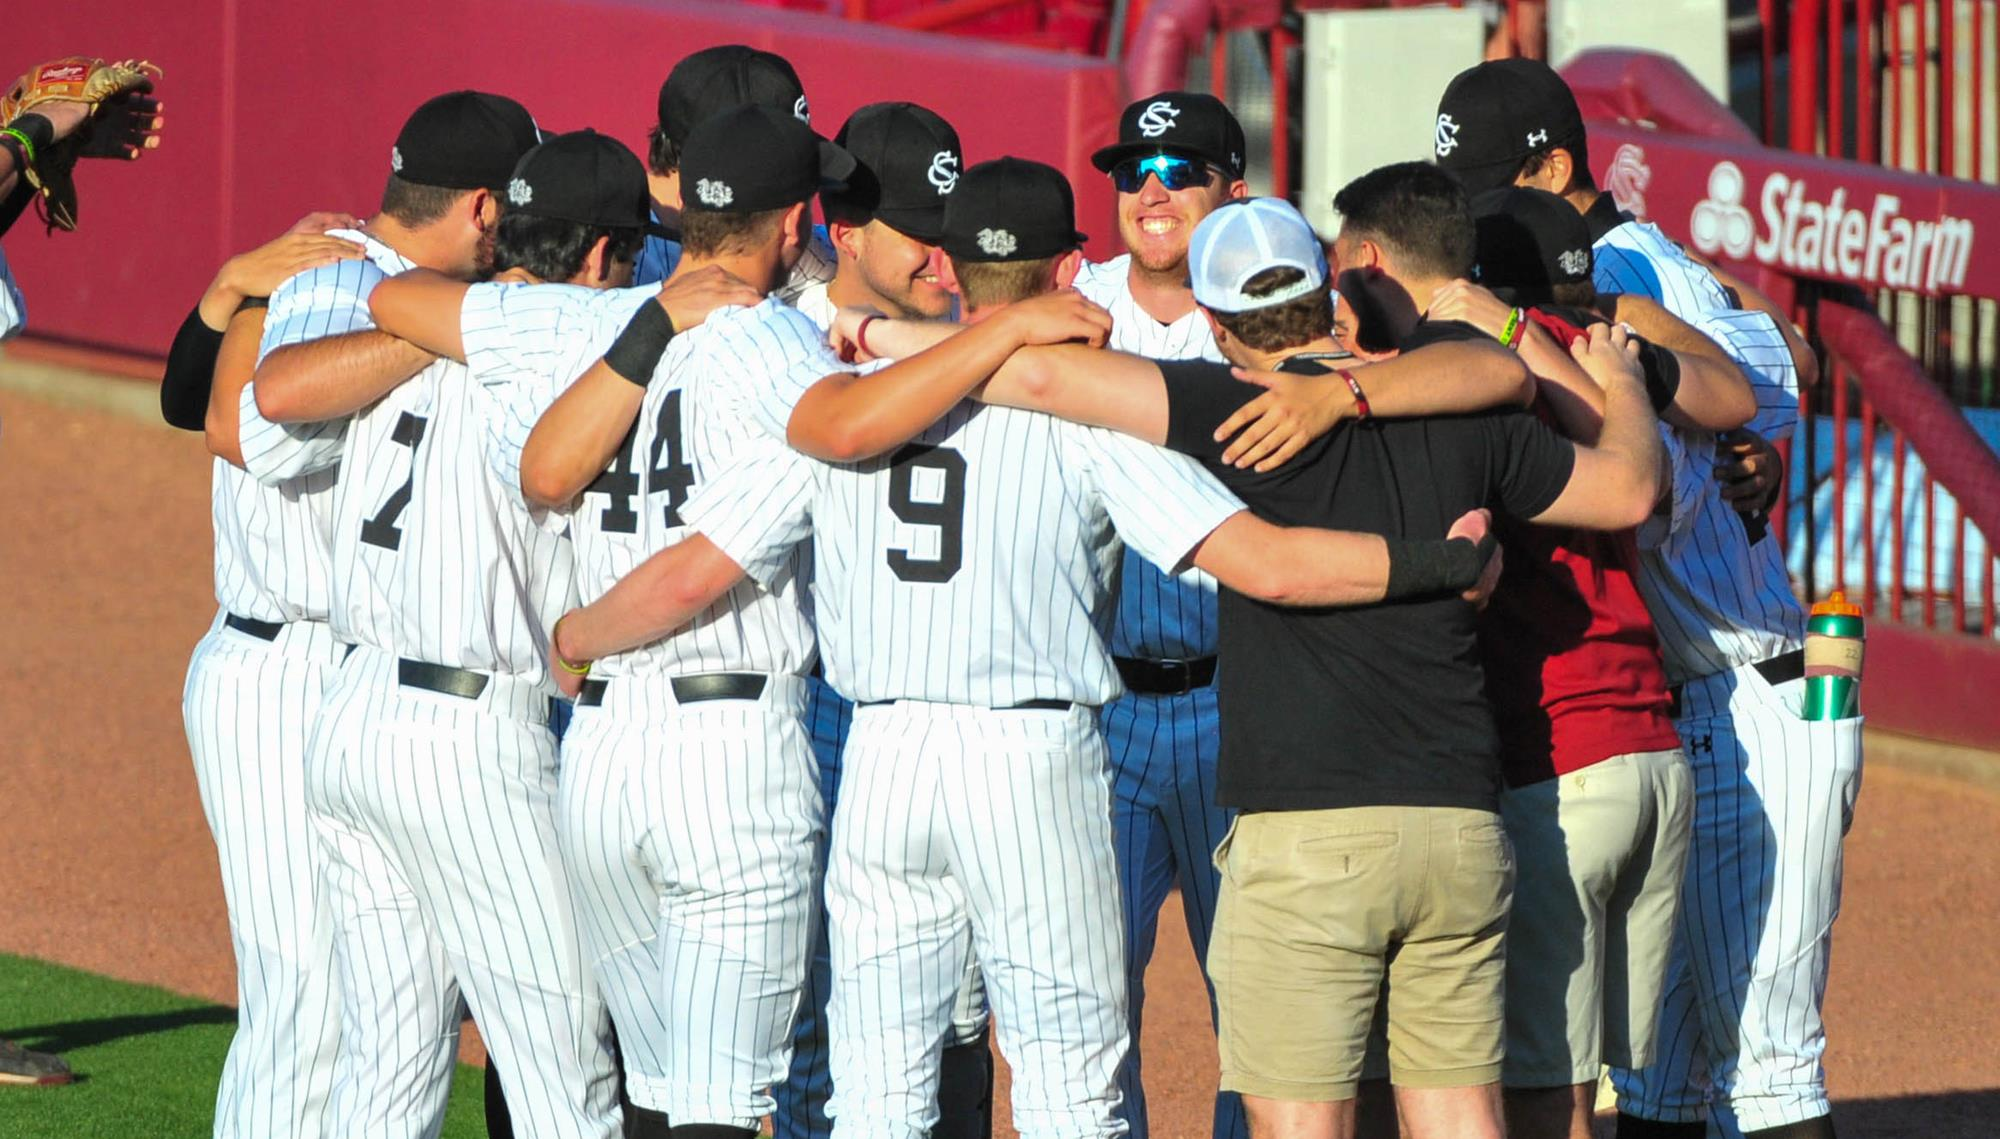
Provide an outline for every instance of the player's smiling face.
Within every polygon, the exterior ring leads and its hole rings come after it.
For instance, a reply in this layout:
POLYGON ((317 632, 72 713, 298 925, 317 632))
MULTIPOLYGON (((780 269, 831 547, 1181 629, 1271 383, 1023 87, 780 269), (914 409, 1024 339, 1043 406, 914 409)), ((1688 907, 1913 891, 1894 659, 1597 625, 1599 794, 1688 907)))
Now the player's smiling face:
POLYGON ((1118 219, 1121 237, 1136 262, 1144 269, 1155 272, 1170 271, 1184 264, 1194 228, 1212 211, 1233 196, 1235 185, 1211 167, 1204 183, 1177 190, 1166 190, 1157 176, 1148 176, 1136 191, 1118 193, 1118 219))
POLYGON ((934 319, 947 315, 951 311, 952 297, 939 280, 934 248, 877 220, 867 224, 859 258, 862 276, 869 289, 901 311, 900 316, 921 319, 934 319))

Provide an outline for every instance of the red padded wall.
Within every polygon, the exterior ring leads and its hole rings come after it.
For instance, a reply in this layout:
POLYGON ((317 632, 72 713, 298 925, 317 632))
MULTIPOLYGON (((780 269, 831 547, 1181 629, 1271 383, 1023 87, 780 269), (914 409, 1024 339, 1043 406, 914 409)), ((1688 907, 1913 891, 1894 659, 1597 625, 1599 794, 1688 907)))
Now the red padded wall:
POLYGON ((31 332, 128 351, 160 353, 223 257, 267 238, 310 209, 339 208, 365 215, 379 196, 393 134, 411 108, 431 94, 464 86, 492 90, 521 99, 547 128, 595 127, 640 148, 654 118, 658 86, 676 60, 701 47, 744 41, 792 59, 809 93, 815 126, 830 135, 852 109, 868 102, 901 97, 930 105, 958 126, 970 162, 1014 153, 1064 168, 1076 185, 1081 226, 1102 256, 1115 245, 1110 187, 1088 164, 1089 151, 1113 138, 1121 97, 1116 70, 1102 61, 871 26, 756 6, 676 0, 425 0, 354 0, 339 9, 202 0, 163 5, 106 0, 61 8, 12 33, 0 71, 22 70, 41 57, 72 53, 148 56, 167 69, 161 92, 170 119, 164 148, 130 168, 92 162, 83 171, 83 232, 45 238, 29 216, 6 237, 6 250, 29 303, 31 332))

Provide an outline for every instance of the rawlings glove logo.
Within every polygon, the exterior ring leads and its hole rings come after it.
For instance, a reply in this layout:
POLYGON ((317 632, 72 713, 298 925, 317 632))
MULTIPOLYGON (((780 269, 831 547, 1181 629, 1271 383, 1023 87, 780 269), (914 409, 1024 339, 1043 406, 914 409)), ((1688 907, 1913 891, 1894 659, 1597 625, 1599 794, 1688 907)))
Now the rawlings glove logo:
POLYGON ((714 209, 724 209, 733 202, 734 197, 732 188, 724 182, 701 178, 697 183, 697 196, 702 203, 714 209))
POLYGON ((927 175, 929 182, 940 196, 949 195, 953 190, 959 177, 959 156, 948 150, 941 150, 935 154, 930 164, 927 175))
POLYGON ((1166 100, 1158 100, 1151 103, 1144 109, 1135 123, 1142 136, 1149 138, 1158 138, 1176 125, 1181 110, 1166 100))
POLYGON ((1012 233, 1005 229, 982 228, 977 235, 977 243, 982 252, 991 257, 999 258, 1009 256, 1017 250, 1018 242, 1012 233))
POLYGON ((525 180, 517 177, 511 180, 508 187, 508 198, 511 205, 522 206, 529 204, 532 199, 532 188, 525 180))
POLYGON ((1437 158, 1446 157, 1455 150, 1458 144, 1457 136, 1460 128, 1449 113, 1440 113, 1437 117, 1434 141, 1434 151, 1437 158))

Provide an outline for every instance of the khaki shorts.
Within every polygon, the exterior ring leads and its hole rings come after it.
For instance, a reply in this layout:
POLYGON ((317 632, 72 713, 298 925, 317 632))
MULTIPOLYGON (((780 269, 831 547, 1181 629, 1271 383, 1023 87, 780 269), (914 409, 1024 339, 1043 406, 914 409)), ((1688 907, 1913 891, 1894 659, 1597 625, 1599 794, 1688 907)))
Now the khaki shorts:
POLYGON ((1502 1083, 1511 1088, 1543 1088, 1596 1082, 1602 1065, 1641 1069, 1651 1063, 1667 963, 1678 915, 1692 806, 1691 772, 1680 750, 1619 755, 1573 773, 1503 793, 1500 810, 1519 862, 1506 972, 1506 1054, 1502 1083))
POLYGON ((1239 817, 1215 854, 1223 882, 1207 961, 1218 1003, 1222 1089, 1279 1100, 1328 1103, 1353 1097, 1385 974, 1393 986, 1388 1008, 1391 1077, 1401 1085, 1421 1087, 1480 1086, 1498 1081, 1502 1059, 1504 956, 1514 872, 1512 849, 1497 814, 1460 808, 1370 807, 1333 810, 1251 813, 1239 817))

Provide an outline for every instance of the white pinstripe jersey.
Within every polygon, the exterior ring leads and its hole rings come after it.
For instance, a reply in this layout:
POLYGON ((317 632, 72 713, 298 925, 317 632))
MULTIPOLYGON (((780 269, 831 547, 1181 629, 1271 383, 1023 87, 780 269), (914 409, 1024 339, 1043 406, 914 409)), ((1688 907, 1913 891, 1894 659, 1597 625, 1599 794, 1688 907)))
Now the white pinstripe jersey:
MULTIPOLYGON (((1211 576, 1195 568, 1172 576, 1129 552, 1122 573, 1118 619, 1111 639, 1115 655, 1163 660, 1188 659, 1215 655, 1217 648, 1217 584, 1211 576)), ((1153 359, 1205 359, 1222 363, 1224 359, 1201 312, 1193 310, 1170 324, 1162 324, 1143 310, 1132 297, 1129 285, 1129 253, 1106 262, 1087 264, 1077 277, 1074 286, 1088 298, 1110 310, 1114 321, 1109 348, 1153 359)))
MULTIPOLYGON (((967 402, 892 454, 859 464, 816 463, 766 440, 757 453, 698 492, 683 516, 760 581, 783 583, 803 538, 814 538, 813 604, 829 683, 856 702, 908 699, 1001 708, 1038 698, 1101 705, 1124 691, 1107 649, 1123 538, 1148 558, 1174 566, 1242 504, 1194 461, 1125 436, 1028 412, 967 402)), ((819 377, 798 370, 763 401, 768 420, 783 423, 797 397, 819 377)))
MULTIPOLYGON (((1742 518, 1722 497, 1714 473, 1715 435, 1661 424, 1674 462, 1670 514, 1641 528, 1642 557, 1636 581, 1659 633, 1668 680, 1673 685, 1776 656, 1802 644, 1804 614, 1792 590, 1778 540, 1768 533, 1752 544, 1742 518)), ((1797 422, 1797 376, 1786 341, 1771 318, 1762 312, 1723 310, 1698 314, 1690 321, 1745 366, 1760 408, 1748 427, 1774 441, 1788 437, 1797 422)))
MULTIPOLYGON (((545 674, 545 629, 575 601, 571 551, 559 535, 542 530, 492 473, 485 459, 487 434, 506 392, 473 381, 464 365, 440 359, 371 405, 298 446, 249 441, 254 396, 245 405, 245 458, 259 474, 293 465, 308 470, 336 463, 343 472, 331 498, 332 624, 337 637, 405 656, 447 666, 540 678, 545 674), (330 461, 325 442, 339 440, 330 461)), ((265 350, 311 336, 321 311, 335 314, 319 335, 372 328, 365 301, 375 282, 410 265, 371 239, 366 272, 342 275, 337 265, 296 277, 299 291, 317 296, 312 312, 267 328, 265 350)), ((264 438, 288 436, 265 425, 257 433, 264 438)))
POLYGON ((502 398, 498 412, 488 421, 487 462, 509 498, 554 531, 567 532, 566 520, 527 504, 521 493, 520 458, 537 420, 566 389, 601 357, 639 308, 658 294, 657 286, 602 290, 565 284, 486 283, 470 287, 461 308, 461 329, 467 364, 477 382, 493 387, 502 398))
MULTIPOLYGON (((762 391, 793 370, 821 377, 843 369, 811 321, 773 296, 751 308, 732 307, 716 310, 698 327, 674 337, 657 367, 624 450, 569 510, 583 601, 592 601, 653 554, 677 543, 690 532, 680 513, 691 492, 727 468, 745 450, 776 448, 755 423, 752 406, 762 391)), ((763 587, 742 581, 694 620, 662 640, 597 662, 593 674, 605 676, 740 671, 804 674, 813 660, 815 640, 803 603, 807 558, 796 548, 776 562, 763 587)))
POLYGON ((0 249, 0 341, 14 336, 24 328, 26 323, 26 308, 24 298, 13 276, 3 249, 0 249))
POLYGON ((1734 307, 1726 291, 1707 268, 1695 262, 1652 223, 1629 220, 1610 229, 1593 244, 1593 282, 1598 292, 1640 295, 1652 298, 1677 316, 1692 323, 1700 313, 1734 307))

